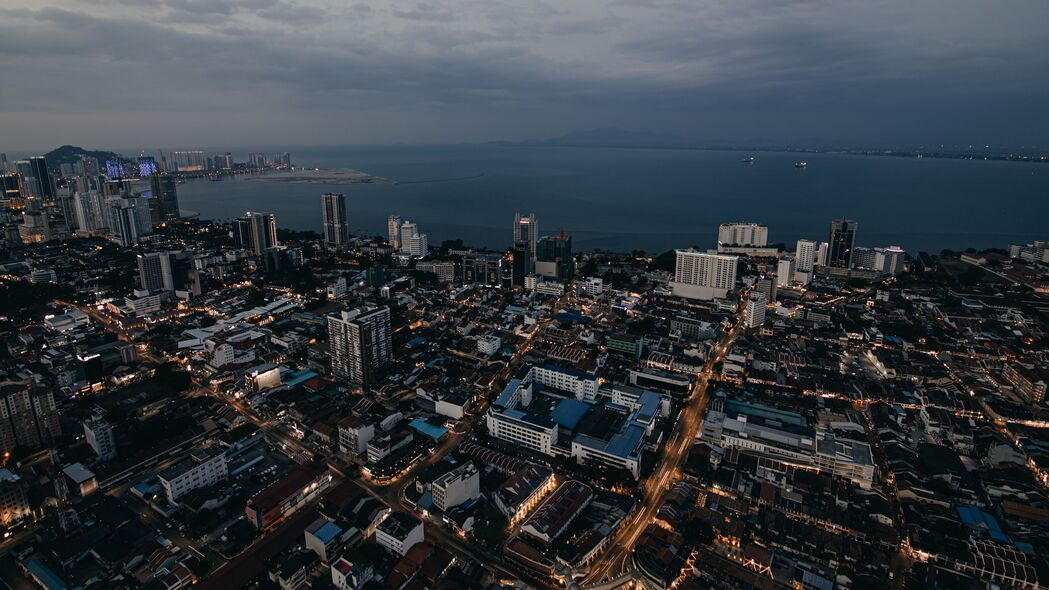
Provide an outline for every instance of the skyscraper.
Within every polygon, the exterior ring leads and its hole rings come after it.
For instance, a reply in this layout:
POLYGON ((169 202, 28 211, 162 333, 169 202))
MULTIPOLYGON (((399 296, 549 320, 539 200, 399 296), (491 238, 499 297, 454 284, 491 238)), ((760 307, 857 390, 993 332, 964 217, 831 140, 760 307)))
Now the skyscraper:
POLYGON ((55 196, 55 187, 44 156, 32 156, 29 160, 34 175, 39 182, 41 193, 33 196, 38 196, 48 201, 53 200, 55 196))
POLYGON ((140 283, 142 288, 150 292, 167 291, 174 291, 175 287, 170 255, 167 251, 142 254, 137 256, 140 283))
POLYGON ((97 233, 108 231, 109 221, 105 197, 97 191, 76 192, 74 200, 78 229, 84 232, 97 233))
POLYGON ((232 231, 235 244, 238 249, 245 250, 254 250, 251 217, 236 218, 232 222, 232 231))
POLYGON ((511 273, 512 283, 515 286, 523 286, 525 282, 525 277, 534 274, 534 260, 532 255, 532 251, 528 242, 518 241, 514 243, 513 252, 513 260, 511 273))
POLYGON ((153 222, 158 225, 180 219, 180 214, 175 177, 164 172, 150 175, 152 197, 151 214, 155 215, 153 222))
POLYGON ((40 197, 42 192, 41 186, 39 181, 36 177, 32 166, 29 160, 19 160, 14 163, 15 169, 21 180, 21 196, 24 200, 30 197, 40 197))
POLYGON ((673 295, 693 299, 711 299, 725 297, 728 292, 734 288, 736 279, 738 258, 734 256, 710 254, 692 249, 677 249, 676 254, 676 264, 675 281, 671 284, 673 295))
POLYGON ((794 280, 796 265, 796 257, 788 255, 779 259, 777 270, 777 285, 781 287, 788 287, 794 280))
POLYGON ((400 227, 398 240, 400 252, 410 252, 411 244, 411 238, 419 233, 417 224, 413 223, 409 220, 404 220, 400 227))
POLYGON ((321 196, 322 210, 323 232, 326 245, 330 248, 337 248, 344 245, 349 239, 346 211, 345 196, 340 193, 326 193, 321 196))
POLYGON ((118 197, 108 197, 106 201, 108 217, 108 227, 113 240, 126 247, 136 244, 142 236, 152 234, 152 226, 149 208, 148 199, 137 197, 118 197))
POLYGON ((17 200, 21 198, 19 176, 16 174, 0 174, 0 199, 7 201, 17 200))
POLYGON ((138 164, 139 178, 146 178, 156 174, 159 170, 155 158, 148 156, 143 156, 138 158, 138 164))
POLYGON ((514 235, 514 242, 524 242, 529 244, 530 248, 530 254, 533 258, 536 256, 538 240, 538 228, 536 216, 533 212, 527 216, 527 217, 519 213, 515 214, 514 235))
POLYGON ((401 219, 399 215, 391 215, 388 219, 388 240, 391 246, 396 249, 400 250, 400 233, 401 219))
POLYGON ((795 269, 799 272, 807 273, 812 271, 815 261, 817 247, 816 242, 809 240, 798 240, 796 246, 795 258, 796 262, 795 269))
POLYGON ((563 231, 555 236, 545 236, 539 240, 536 251, 535 273, 568 283, 574 278, 575 264, 572 252, 572 242, 571 235, 563 231))
POLYGON ((389 307, 366 306, 358 309, 327 315, 332 369, 332 373, 339 378, 347 379, 351 384, 366 388, 374 383, 377 371, 392 358, 392 339, 389 307))
POLYGON ((271 213, 256 213, 248 213, 251 222, 252 248, 256 255, 262 256, 266 249, 278 244, 277 237, 275 216, 271 213))
POLYGON ((845 219, 836 219, 831 222, 827 266, 835 268, 850 269, 858 222, 845 219))

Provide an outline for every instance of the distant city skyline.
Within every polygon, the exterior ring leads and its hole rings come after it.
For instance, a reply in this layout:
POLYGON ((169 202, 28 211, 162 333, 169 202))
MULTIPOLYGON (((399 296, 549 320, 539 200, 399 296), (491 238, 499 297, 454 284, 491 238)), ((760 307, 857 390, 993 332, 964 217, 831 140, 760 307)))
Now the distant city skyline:
POLYGON ((5 56, 5 73, 20 83, 7 86, 0 115, 7 151, 43 149, 61 144, 127 146, 143 142, 182 146, 424 144, 554 137, 571 131, 611 127, 682 135, 704 143, 805 143, 1030 145, 1047 142, 1049 122, 1041 106, 1049 95, 1048 4, 1032 0, 999 5, 974 2, 879 3, 798 1, 787 3, 576 2, 552 7, 536 2, 438 1, 401 5, 373 2, 327 5, 317 0, 208 0, 102 4, 88 0, 19 0, 5 4, 0 21, 0 50, 5 56))

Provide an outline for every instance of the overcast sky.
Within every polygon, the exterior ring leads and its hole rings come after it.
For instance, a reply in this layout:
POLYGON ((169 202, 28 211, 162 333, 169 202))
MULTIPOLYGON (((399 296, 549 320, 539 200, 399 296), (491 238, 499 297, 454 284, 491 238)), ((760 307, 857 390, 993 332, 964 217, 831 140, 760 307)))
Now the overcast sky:
POLYGON ((851 142, 871 145, 956 143, 1049 145, 1049 3, 1045 0, 798 1, 550 0, 448 0, 367 2, 308 0, 7 0, 0 4, 0 150, 49 148, 66 142, 89 147, 195 147, 458 142, 555 136, 573 130, 607 127, 677 133, 705 142, 851 142))

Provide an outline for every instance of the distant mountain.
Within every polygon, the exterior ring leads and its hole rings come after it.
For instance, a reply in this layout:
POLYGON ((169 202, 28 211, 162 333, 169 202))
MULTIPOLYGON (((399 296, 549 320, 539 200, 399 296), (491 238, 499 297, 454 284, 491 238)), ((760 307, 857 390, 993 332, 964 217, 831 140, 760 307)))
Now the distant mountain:
POLYGON ((519 141, 507 141, 491 142, 499 145, 520 146, 555 146, 578 147, 623 147, 646 148, 674 148, 679 149, 701 147, 697 141, 679 135, 651 132, 630 131, 614 128, 605 128, 590 130, 576 131, 554 138, 519 141))
POLYGON ((44 154, 49 168, 56 168, 62 164, 67 163, 71 164, 79 161, 81 155, 97 158, 99 164, 104 166, 106 160, 117 159, 127 159, 122 156, 114 152, 99 150, 88 150, 81 147, 69 145, 64 145, 44 154))

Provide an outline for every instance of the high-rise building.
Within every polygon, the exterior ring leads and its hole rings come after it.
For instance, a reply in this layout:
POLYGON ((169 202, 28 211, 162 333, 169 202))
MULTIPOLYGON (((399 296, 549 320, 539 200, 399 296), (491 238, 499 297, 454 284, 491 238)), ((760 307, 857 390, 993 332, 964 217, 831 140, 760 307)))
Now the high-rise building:
POLYGON ((25 518, 30 517, 32 513, 28 500, 28 483, 15 473, 6 468, 0 468, 0 527, 7 527, 25 518))
POLYGON ((737 271, 738 257, 718 254, 710 254, 692 249, 677 249, 676 254, 675 280, 671 285, 674 295, 691 299, 705 299, 724 298, 735 285, 737 271))
POLYGON ((852 259, 852 268, 878 271, 887 274, 895 275, 902 271, 906 252, 898 246, 891 246, 886 248, 873 248, 855 247, 852 259))
POLYGON ((177 151, 173 153, 173 158, 175 169, 180 172, 191 172, 204 171, 206 168, 206 157, 203 151, 195 150, 197 151, 177 151))
POLYGON ((249 212, 248 216, 251 221, 252 249, 256 255, 262 256, 266 249, 279 244, 277 240, 277 228, 274 214, 270 213, 249 212))
POLYGON ((764 324, 767 305, 767 300, 765 295, 760 292, 752 292, 748 298, 745 316, 745 324, 747 328, 752 328, 759 327, 764 324))
POLYGON ((409 220, 404 220, 400 227, 399 236, 399 249, 403 252, 409 253, 411 249, 411 239, 418 234, 418 228, 417 224, 413 223, 409 220))
POLYGON ((532 250, 528 242, 519 241, 514 243, 513 252, 513 258, 511 274, 512 284, 515 286, 523 286, 525 282, 525 277, 534 274, 534 260, 532 250))
POLYGON ((142 254, 137 255, 139 277, 141 288, 151 292, 165 291, 170 292, 175 290, 174 279, 171 261, 172 257, 168 251, 142 254))
POLYGON ((347 379, 351 384, 366 388, 375 382, 376 374, 392 357, 392 338, 389 307, 368 306, 327 316, 332 369, 332 373, 339 378, 347 379))
POLYGON ((514 232, 514 243, 523 242, 529 244, 531 257, 534 258, 537 252, 538 240, 539 241, 537 220, 534 212, 525 217, 520 213, 516 213, 515 217, 514 232))
POLYGON ((326 245, 330 248, 337 248, 346 244, 349 239, 345 198, 344 194, 338 193, 326 193, 321 196, 322 210, 323 232, 326 245))
POLYGON ((138 158, 138 172, 139 178, 146 178, 156 174, 159 172, 158 166, 155 158, 148 156, 142 156, 138 158))
POLYGON ((811 273, 814 266, 817 248, 816 242, 809 240, 798 240, 796 245, 795 258, 795 268, 796 272, 811 273))
POLYGON ((30 197, 40 197, 43 191, 40 182, 34 174, 34 170, 32 165, 29 160, 19 160, 14 163, 16 171, 21 179, 21 196, 24 200, 30 197))
POLYGON ((176 176, 164 173, 157 173, 150 176, 152 197, 151 208, 151 215, 154 215, 153 222, 158 225, 178 220, 180 216, 179 204, 177 194, 176 176))
POLYGON ((787 287, 794 281, 794 277, 796 265, 796 257, 787 255, 782 258, 778 261, 777 272, 777 285, 781 287, 787 287))
POLYGON ((0 455, 12 451, 15 447, 22 446, 33 449, 50 444, 61 436, 59 413, 52 391, 48 388, 29 383, 23 384, 9 384, 0 389, 0 455))
POLYGON ((554 278, 563 282, 569 282, 574 278, 575 268, 575 263, 572 251, 572 240, 571 235, 563 231, 555 236, 545 236, 539 240, 536 253, 535 272, 545 277, 554 278))
POLYGON ((734 222, 720 225, 719 229, 718 240, 719 245, 728 246, 751 246, 762 247, 767 245, 768 229, 766 225, 754 223, 734 222))
POLYGON ((73 198, 78 230, 89 233, 101 233, 109 230, 109 217, 105 197, 97 191, 77 192, 73 198))
POLYGON ((428 238, 427 234, 421 234, 417 233, 412 236, 409 242, 408 253, 412 256, 421 258, 427 256, 428 252, 428 238))
POLYGON ((41 194, 37 195, 47 201, 53 200, 55 196, 55 187, 44 156, 32 156, 29 160, 34 175, 40 184, 41 194))
POLYGON ((0 153, 0 173, 11 173, 11 168, 6 153, 0 153))
POLYGON ((399 215, 391 215, 388 219, 388 240, 391 246, 396 249, 400 250, 400 235, 401 219, 399 215))
POLYGON ((95 416, 85 421, 83 425, 86 441, 98 457, 104 460, 109 460, 117 456, 115 440, 113 433, 112 426, 103 418, 99 416, 95 416))
POLYGON ((251 217, 241 217, 233 220, 231 224, 234 241, 237 248, 243 250, 254 250, 251 217))
POLYGON ((850 268, 854 248, 858 222, 845 219, 836 219, 831 222, 827 266, 845 269, 850 268))
POLYGON ((829 244, 826 242, 820 242, 818 246, 816 255, 815 266, 827 266, 828 262, 828 258, 829 244))
POLYGON ((79 223, 77 217, 74 198, 67 194, 63 194, 56 197, 56 204, 58 208, 62 213, 64 222, 69 230, 75 230, 79 228, 79 223))
POLYGON ((137 244, 142 237, 152 234, 152 225, 148 199, 140 197, 131 197, 111 196, 106 199, 108 218, 108 228, 113 240, 126 247, 137 244))
POLYGON ((0 200, 10 203, 21 199, 21 192, 19 178, 18 174, 6 174, 0 174, 0 200))

